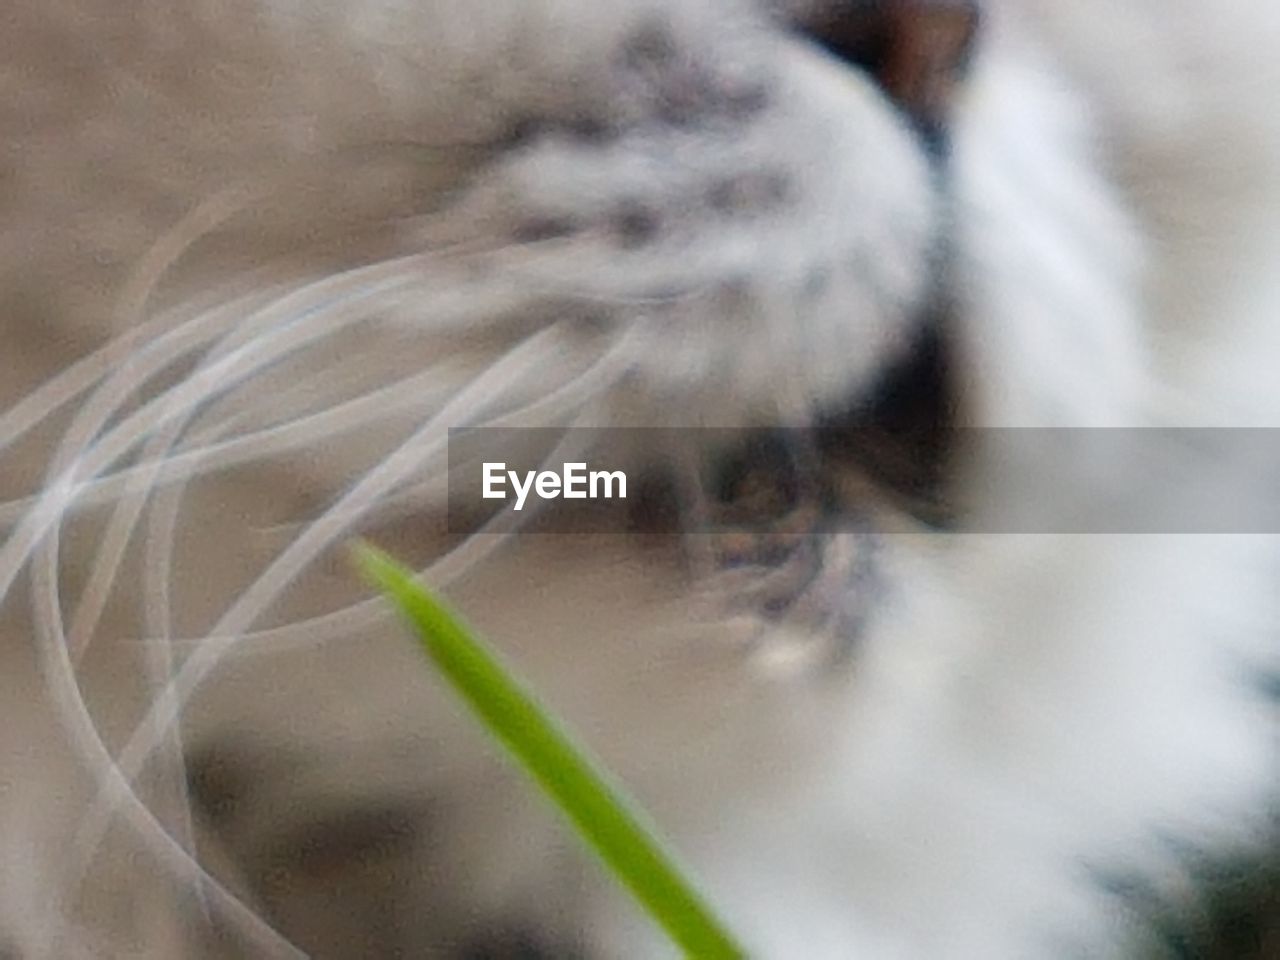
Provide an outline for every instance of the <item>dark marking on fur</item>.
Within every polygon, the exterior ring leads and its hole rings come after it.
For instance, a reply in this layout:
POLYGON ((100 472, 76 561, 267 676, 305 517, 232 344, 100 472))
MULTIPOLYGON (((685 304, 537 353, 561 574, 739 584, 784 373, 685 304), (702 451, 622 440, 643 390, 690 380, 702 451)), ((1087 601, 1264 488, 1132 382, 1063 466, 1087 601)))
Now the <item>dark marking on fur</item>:
POLYGON ((628 521, 629 529, 636 534, 670 536, 680 532, 683 513, 683 505, 678 484, 669 471, 652 469, 638 476, 634 491, 627 501, 628 521))
POLYGON ((767 87, 757 76, 736 76, 717 62, 713 54, 704 50, 692 50, 678 42, 669 24, 661 20, 648 20, 627 36, 618 50, 616 61, 625 87, 637 92, 649 115, 660 123, 677 128, 689 128, 720 120, 747 122, 761 112, 769 102, 767 87))
POLYGON ((530 218, 518 224, 512 232, 512 239, 517 243, 533 243, 565 238, 577 232, 578 224, 568 217, 547 215, 530 218))
POLYGON ((604 145, 623 133, 621 126, 599 114, 579 111, 559 117, 540 115, 519 117, 511 121, 505 133, 497 139, 495 146, 501 152, 524 149, 540 142, 557 138, 585 145, 604 145))
POLYGON ((901 505, 922 521, 943 526, 949 517, 946 483, 955 438, 954 427, 957 417, 945 334, 933 323, 921 330, 911 352, 882 372, 870 394, 854 398, 847 407, 821 415, 816 428, 817 443, 824 459, 842 469, 856 470, 904 499, 901 505))
POLYGON ((570 138, 581 143, 598 145, 606 143, 620 135, 621 131, 617 125, 598 115, 587 113, 581 113, 566 119, 560 126, 570 138))
POLYGON ((527 930, 517 928, 492 930, 468 943, 457 955, 457 960, 578 960, 582 955, 579 951, 557 944, 553 946, 527 930))
POLYGON ((663 67, 671 63, 677 56, 677 46, 669 24, 660 19, 651 19, 646 21, 625 39, 620 50, 620 60, 630 69, 641 70, 652 67, 663 67))
POLYGON ((613 233, 617 236, 622 247, 630 249, 638 248, 650 242, 658 235, 661 223, 661 219, 655 211, 637 202, 629 202, 621 205, 611 216, 610 223, 613 233))
POLYGON ((359 864, 369 864, 386 858, 408 848, 419 834, 426 820, 426 814, 419 806, 394 804, 355 809, 324 817, 295 832, 275 851, 281 862, 291 871, 299 870, 313 877, 339 875, 359 864))
POLYGON ((201 814, 214 824, 225 824, 235 817, 241 806, 252 792, 254 784, 261 772, 262 764, 255 754, 236 745, 219 744, 192 751, 187 760, 187 776, 190 793, 201 814))
POLYGON ((765 111, 772 101, 767 86, 762 83, 755 83, 726 91, 724 102, 724 115, 734 121, 743 122, 753 119, 765 111))
POLYGON ((1264 672, 1255 677, 1257 687, 1264 698, 1280 704, 1280 673, 1264 672))
POLYGON ((707 194, 707 203, 715 211, 722 214, 749 214, 770 212, 780 207, 792 196, 793 184, 789 177, 780 171, 763 170, 744 173, 725 178, 713 184, 707 194))
POLYGON ((545 118, 532 116, 521 116, 511 121, 507 129, 497 140, 496 147, 503 152, 520 149, 540 139, 546 132, 549 124, 545 118))

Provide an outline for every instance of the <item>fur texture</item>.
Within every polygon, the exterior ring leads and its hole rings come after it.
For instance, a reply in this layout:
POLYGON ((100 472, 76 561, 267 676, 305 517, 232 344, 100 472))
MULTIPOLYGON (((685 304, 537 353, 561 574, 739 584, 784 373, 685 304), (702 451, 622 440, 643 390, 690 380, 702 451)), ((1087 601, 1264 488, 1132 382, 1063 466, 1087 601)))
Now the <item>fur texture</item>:
MULTIPOLYGON (((822 3, 383 0, 11 1, 0 15, 0 474, 3 751, 0 929, 20 956, 662 956, 665 950, 436 685, 381 608, 353 585, 340 547, 359 532, 409 555, 522 669, 654 812, 755 954, 772 957, 1122 957, 1200 949, 1208 873, 1269 855, 1280 792, 1276 694, 1278 541, 1269 535, 940 535, 867 487, 851 507, 867 527, 827 535, 795 616, 773 616, 757 590, 776 570, 723 571, 701 534, 475 537, 455 545, 442 528, 446 429, 455 426, 811 426, 839 409, 868 407, 885 373, 940 329, 951 349, 955 417, 977 427, 1278 426, 1280 409, 1272 359, 1280 354, 1280 116, 1266 104, 1280 80, 1280 15, 1267 3, 1046 0, 991 0, 940 151, 926 144, 867 72, 830 54, 798 25, 822 3), (866 554, 875 576, 854 577, 838 558, 866 554)), ((946 478, 980 511, 1001 508, 1001 478, 978 451, 946 478)), ((665 441, 624 451, 637 467, 671 464, 665 441)))

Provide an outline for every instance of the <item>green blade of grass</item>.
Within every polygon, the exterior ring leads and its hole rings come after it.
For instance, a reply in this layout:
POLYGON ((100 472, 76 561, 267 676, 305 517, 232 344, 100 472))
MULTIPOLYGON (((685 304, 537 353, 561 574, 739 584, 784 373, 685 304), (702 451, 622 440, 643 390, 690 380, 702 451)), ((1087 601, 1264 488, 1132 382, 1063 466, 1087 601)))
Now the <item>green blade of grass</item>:
POLYGON ((604 772, 502 664, 499 658, 447 606, 414 582, 413 574, 378 549, 363 545, 356 550, 356 560, 367 579, 389 597, 416 632, 427 655, 488 730, 539 785, 607 867, 687 956, 701 958, 739 958, 745 955, 689 881, 682 874, 648 822, 604 772))

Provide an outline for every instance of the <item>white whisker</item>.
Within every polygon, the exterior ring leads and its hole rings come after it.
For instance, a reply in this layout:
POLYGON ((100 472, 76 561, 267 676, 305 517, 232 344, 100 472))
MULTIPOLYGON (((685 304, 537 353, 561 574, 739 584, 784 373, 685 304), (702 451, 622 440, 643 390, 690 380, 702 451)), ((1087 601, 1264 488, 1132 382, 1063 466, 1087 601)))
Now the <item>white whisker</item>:
POLYGON ((129 329, 106 346, 71 366, 29 394, 0 417, 0 451, 12 444, 36 425, 85 391, 119 364, 181 333, 192 334, 191 327, 204 328, 207 318, 195 317, 171 331, 173 317, 163 316, 148 322, 132 323, 133 319, 144 316, 147 302, 165 274, 197 240, 211 232, 244 207, 251 197, 241 189, 231 188, 217 193, 194 208, 152 246, 121 295, 116 315, 129 323, 129 329))
MULTIPOLYGON (((213 903, 228 920, 235 922, 252 945, 263 956, 297 958, 306 956, 207 872, 170 834, 134 791, 131 780, 112 757, 104 742, 81 694, 65 640, 60 631, 58 616, 37 617, 36 627, 44 679, 72 742, 98 777, 100 798, 121 814, 163 866, 178 879, 201 884, 213 903)), ((50 580, 47 566, 39 565, 32 570, 32 598, 42 599, 47 609, 56 613, 59 603, 56 580, 50 580)), ((63 931, 60 923, 42 930, 46 942, 35 953, 40 956, 57 956, 63 931)), ((78 891, 76 886, 63 885, 53 890, 55 899, 61 890, 61 907, 53 906, 50 916, 64 918, 78 891)), ((73 873, 82 874, 82 863, 76 863, 73 873)), ((77 842, 74 849, 83 850, 85 845, 77 842)))
MULTIPOLYGON (((295 420, 193 448, 185 446, 182 450, 159 457, 144 457, 130 467, 79 484, 69 513, 115 500, 145 476, 154 490, 191 480, 204 475, 276 456, 424 407, 439 399, 444 390, 438 371, 429 370, 295 420)), ((16 522, 39 500, 34 496, 0 505, 0 525, 16 522)))
MULTIPOLYGON (((477 428, 514 429, 554 424, 594 397, 602 396, 626 374, 649 332, 642 323, 638 323, 617 339, 593 365, 573 380, 526 406, 478 423, 477 428)), ((385 604, 376 596, 329 613, 284 625, 241 634, 240 654, 279 653, 297 646, 313 646, 363 633, 387 618, 385 604)), ((448 582, 445 573, 453 568, 453 560, 448 567, 428 566, 418 580, 438 587, 448 582)), ((175 640, 183 647, 198 647, 202 640, 175 640)), ((444 463, 428 472, 428 476, 443 474, 444 463)), ((483 529, 488 530, 498 522, 496 515, 483 529)), ((421 491, 420 484, 410 487, 407 491, 421 491)), ((448 554, 436 561, 442 564, 450 558, 448 554)), ((394 503, 397 497, 391 497, 382 505, 394 503)))
MULTIPOLYGON (((91 860, 112 817, 122 805, 132 822, 144 815, 159 835, 151 834, 150 839, 169 849, 176 845, 130 788, 177 720, 183 704, 241 634, 320 551, 349 530, 379 499, 442 447, 449 425, 475 419, 501 395, 508 382, 539 369, 562 348, 565 327, 557 323, 515 347, 460 392, 410 438, 368 474, 275 559, 253 585, 242 594, 183 663, 134 730, 115 762, 96 750, 94 767, 102 774, 99 790, 81 823, 76 845, 78 865, 91 860)), ((75 683, 64 646, 60 648, 63 685, 75 683)), ((77 703, 75 717, 92 725, 82 703, 77 703)), ((102 745, 94 732, 92 745, 102 745)))
MULTIPOLYGON (((90 638, 125 546, 150 486, 145 471, 130 478, 138 486, 116 512, 102 562, 96 566, 70 638, 63 627, 58 592, 58 527, 77 498, 79 477, 95 475, 150 437, 145 454, 153 460, 181 431, 186 418, 214 395, 221 394, 300 346, 350 324, 350 303, 405 282, 402 262, 392 268, 384 264, 310 285, 240 320, 239 303, 211 312, 130 354, 127 363, 99 386, 65 435, 46 486, 0 551, 0 596, 7 595, 15 578, 36 550, 42 558, 33 571, 33 598, 42 669, 77 751, 99 778, 99 806, 111 810, 123 809, 127 820, 170 867, 186 878, 202 876, 199 867, 179 842, 173 839, 130 785, 135 778, 113 759, 101 739, 79 691, 72 654, 90 638), (187 351, 209 341, 230 326, 234 328, 206 364, 174 388, 145 403, 85 449, 90 439, 147 379, 187 351), (380 273, 392 276, 371 287, 365 280, 380 273)), ((204 885, 224 912, 246 925, 251 935, 278 954, 298 955, 289 945, 234 897, 212 883, 204 885)), ((71 871, 77 882, 66 887, 72 900, 100 839, 107 818, 87 819, 77 837, 78 858, 71 871)), ((92 363, 73 382, 59 386, 64 392, 93 385, 92 363)), ((19 432, 33 416, 30 405, 9 420, 19 432)), ((100 367, 115 359, 110 350, 95 360, 100 367)), ((204 649, 216 656, 217 640, 204 649)))

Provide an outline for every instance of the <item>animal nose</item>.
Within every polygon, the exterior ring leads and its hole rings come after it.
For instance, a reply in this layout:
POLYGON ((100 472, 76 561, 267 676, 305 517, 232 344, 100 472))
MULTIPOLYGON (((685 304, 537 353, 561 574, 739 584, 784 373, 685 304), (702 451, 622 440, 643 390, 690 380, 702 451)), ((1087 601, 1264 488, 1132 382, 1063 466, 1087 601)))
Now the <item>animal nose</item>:
POLYGON ((813 5, 798 19, 801 30, 833 55, 873 76, 888 96, 925 132, 933 135, 944 129, 956 89, 965 73, 975 45, 980 20, 978 0, 835 0, 813 5))

